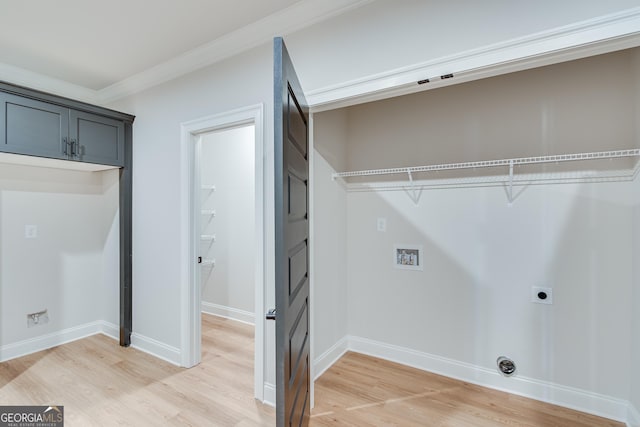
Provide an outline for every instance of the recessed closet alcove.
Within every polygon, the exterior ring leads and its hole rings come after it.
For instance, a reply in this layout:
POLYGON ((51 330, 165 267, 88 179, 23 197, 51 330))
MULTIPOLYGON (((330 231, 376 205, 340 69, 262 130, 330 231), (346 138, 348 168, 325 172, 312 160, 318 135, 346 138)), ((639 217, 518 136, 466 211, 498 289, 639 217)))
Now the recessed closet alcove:
POLYGON ((7 360, 98 333, 103 333, 119 339, 122 346, 130 346, 132 327, 132 189, 131 185, 133 116, 93 105, 5 83, 0 82, 0 291, 1 299, 0 360, 7 360))
POLYGON ((626 402, 631 385, 629 372, 611 366, 634 366, 632 320, 637 314, 638 277, 640 184, 638 174, 640 139, 640 49, 630 49, 348 107, 313 113, 313 253, 316 377, 346 350, 358 351, 462 379, 600 413, 612 412, 612 401, 626 402), (398 243, 423 246, 423 271, 393 268, 393 250, 398 243), (496 359, 505 355, 517 363, 517 374, 509 378, 497 374, 496 359), (552 288, 553 304, 539 304, 531 293, 537 287, 552 288), (519 164, 520 158, 546 160, 519 164), (577 155, 572 160, 558 155, 577 155), (498 161, 487 168, 486 161, 498 161))

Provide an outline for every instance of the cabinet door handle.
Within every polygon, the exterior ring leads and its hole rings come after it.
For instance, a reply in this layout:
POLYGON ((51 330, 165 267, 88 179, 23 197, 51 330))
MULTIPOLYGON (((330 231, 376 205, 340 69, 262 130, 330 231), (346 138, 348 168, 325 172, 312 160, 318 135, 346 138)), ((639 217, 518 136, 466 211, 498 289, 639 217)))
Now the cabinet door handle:
POLYGON ((69 142, 67 137, 64 137, 63 140, 63 153, 66 155, 68 155, 68 148, 69 142))
POLYGON ((70 140, 71 150, 71 157, 77 157, 78 154, 76 149, 77 143, 78 142, 74 139, 72 139, 70 140))

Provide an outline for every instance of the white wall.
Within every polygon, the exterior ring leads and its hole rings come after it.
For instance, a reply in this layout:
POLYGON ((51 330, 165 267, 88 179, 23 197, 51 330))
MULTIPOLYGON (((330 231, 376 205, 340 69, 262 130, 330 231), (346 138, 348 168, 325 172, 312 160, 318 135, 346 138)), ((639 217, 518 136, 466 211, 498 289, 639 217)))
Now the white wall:
POLYGON ((313 292, 312 296, 314 328, 313 332, 314 356, 317 367, 316 375, 329 366, 340 353, 340 349, 333 347, 348 334, 347 325, 347 242, 345 238, 347 234, 347 193, 340 180, 331 180, 331 174, 342 169, 346 158, 347 117, 344 110, 336 110, 314 115, 314 126, 313 187, 314 209, 311 214, 313 219, 313 292))
MULTIPOLYGON (((23 351, 33 351, 61 339, 72 337, 71 329, 81 328, 99 321, 106 321, 118 325, 118 239, 112 236, 112 223, 117 225, 118 207, 118 172, 83 172, 3 164, 0 168, 0 234, 1 238, 0 295, 0 346, 4 346, 2 357, 11 357, 23 351), (48 310, 50 323, 27 329, 27 314, 44 310, 48 310), (25 225, 37 225, 37 238, 25 239, 25 225), (54 335, 50 341, 38 341, 42 336, 54 335), (32 340, 27 346, 24 340, 32 340)), ((98 332, 90 328, 79 333, 98 332)))
POLYGON ((502 187, 427 191, 416 207, 404 192, 350 193, 348 198, 349 334, 494 370, 497 357, 504 355, 515 359, 521 376, 577 388, 619 398, 626 398, 630 383, 627 371, 611 369, 612 363, 631 364, 630 345, 632 250, 631 183, 545 186, 529 187, 509 208, 502 187), (424 271, 395 270, 391 262, 394 243, 424 244, 424 271), (554 304, 550 306, 530 303, 531 286, 552 287, 554 304), (387 233, 376 232, 377 217, 387 218, 387 233))
MULTIPOLYGON (((640 427, 640 367, 638 363, 640 360, 640 264, 638 260, 640 256, 640 185, 635 184, 634 188, 633 227, 633 282, 632 323, 632 333, 631 337, 632 355, 630 406, 630 420, 629 424, 633 427, 640 427)), ((640 107, 640 79, 637 79, 635 86, 636 105, 640 107)), ((640 139, 640 120, 636 120, 636 134, 640 139)), ((640 56, 636 56, 635 66, 640 72, 640 56)))
POLYGON ((201 215, 201 233, 205 235, 216 235, 216 241, 206 240, 201 241, 201 255, 205 258, 214 259, 216 263, 214 268, 204 265, 201 270, 203 311, 226 316, 245 321, 253 319, 255 296, 255 259, 256 247, 255 224, 255 127, 252 125, 205 134, 202 138, 200 157, 201 185, 215 185, 215 192, 201 191, 201 207, 205 210, 215 210, 215 216, 201 215))
POLYGON ((640 185, 636 184, 633 191, 635 203, 633 209, 633 267, 632 332, 631 336, 632 356, 631 372, 630 417, 633 421, 629 424, 633 427, 640 427, 640 367, 638 363, 640 360, 640 263, 637 262, 640 255, 640 185))
POLYGON ((454 55, 473 49, 525 36, 638 6, 636 0, 616 0, 607 2, 572 0, 557 2, 550 0, 534 2, 513 2, 501 0, 488 0, 479 5, 477 1, 469 0, 450 2, 438 2, 418 0, 402 0, 392 1, 378 0, 344 14, 288 36, 287 41, 290 53, 295 60, 303 88, 308 91, 332 86, 454 55))
MULTIPOLYGON (((264 147, 265 235, 265 308, 274 306, 273 211, 273 142, 272 46, 266 45, 223 62, 125 99, 110 107, 135 114, 133 152, 133 257, 133 325, 135 333, 161 343, 179 362, 180 342, 180 291, 189 278, 181 276, 180 226, 182 222, 180 201, 186 188, 181 188, 182 172, 180 166, 181 147, 180 123, 261 103, 265 106, 264 131, 264 147)), ((265 337, 267 349, 265 359, 266 381, 273 384, 275 380, 275 357, 273 323, 267 323, 265 337)))

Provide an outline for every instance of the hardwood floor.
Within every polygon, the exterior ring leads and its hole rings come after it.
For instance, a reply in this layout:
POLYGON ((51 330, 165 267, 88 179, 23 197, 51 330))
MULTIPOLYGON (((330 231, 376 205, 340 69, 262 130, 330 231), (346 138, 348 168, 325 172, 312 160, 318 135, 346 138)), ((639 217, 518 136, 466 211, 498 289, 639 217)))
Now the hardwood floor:
POLYGON ((137 350, 120 348, 116 340, 98 335, 0 364, 0 403, 4 405, 65 405, 65 426, 109 426, 118 425, 141 426, 271 426, 275 424, 275 413, 273 408, 257 403, 253 397, 253 326, 203 314, 202 341, 203 355, 201 364, 191 369, 179 368, 137 350))
MULTIPOLYGON (((275 426, 275 413, 273 408, 257 403, 253 398, 253 326, 203 314, 203 355, 201 364, 191 369, 178 368, 135 349, 123 349, 112 339, 98 335, 0 364, 0 405, 65 405, 65 426, 111 426, 115 425, 148 426, 275 426)), ((347 353, 316 382, 316 408, 312 411, 311 426, 415 426, 454 427, 509 426, 546 427, 622 426, 623 424, 469 384, 356 353, 347 353)))
POLYGON ((623 426, 623 424, 548 404, 489 389, 356 353, 347 353, 315 382, 315 407, 312 413, 312 426, 417 426, 451 427, 514 426, 541 427, 551 426, 566 427, 623 426))

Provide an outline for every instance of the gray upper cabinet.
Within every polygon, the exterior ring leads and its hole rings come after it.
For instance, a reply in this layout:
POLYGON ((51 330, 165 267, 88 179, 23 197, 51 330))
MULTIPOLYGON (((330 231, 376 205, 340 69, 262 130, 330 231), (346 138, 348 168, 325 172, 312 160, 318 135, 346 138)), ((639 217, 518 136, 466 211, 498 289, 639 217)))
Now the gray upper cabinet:
POLYGON ((85 162, 120 166, 124 166, 124 137, 125 139, 124 122, 85 112, 71 110, 70 115, 70 129, 69 136, 71 141, 73 141, 73 159, 79 160, 85 162))
POLYGON ((69 114, 69 109, 61 106, 5 93, 0 93, 0 99, 1 103, 0 112, 2 118, 0 122, 1 150, 7 152, 18 154, 32 155, 51 158, 68 159, 67 151, 69 114))
POLYGON ((125 166, 125 121, 73 108, 67 106, 10 93, 0 92, 0 151, 11 153, 108 165, 121 167, 125 166))

